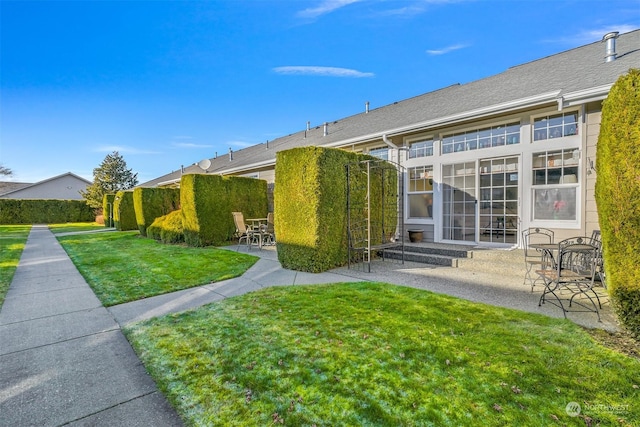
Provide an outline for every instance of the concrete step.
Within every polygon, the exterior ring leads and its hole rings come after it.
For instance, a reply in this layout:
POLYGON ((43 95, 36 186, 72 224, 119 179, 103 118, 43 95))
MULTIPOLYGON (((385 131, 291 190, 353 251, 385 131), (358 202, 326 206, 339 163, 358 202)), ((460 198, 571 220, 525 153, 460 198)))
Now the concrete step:
POLYGON ((428 245, 405 245, 404 248, 405 252, 438 255, 456 258, 473 258, 473 251, 465 247, 457 247, 453 245, 442 245, 430 244, 428 245))
MULTIPOLYGON (((414 262, 442 266, 458 268, 458 258, 450 256, 418 251, 407 251, 407 247, 405 247, 404 260, 414 262)), ((384 255, 386 258, 397 259, 402 259, 402 249, 384 249, 384 255)))

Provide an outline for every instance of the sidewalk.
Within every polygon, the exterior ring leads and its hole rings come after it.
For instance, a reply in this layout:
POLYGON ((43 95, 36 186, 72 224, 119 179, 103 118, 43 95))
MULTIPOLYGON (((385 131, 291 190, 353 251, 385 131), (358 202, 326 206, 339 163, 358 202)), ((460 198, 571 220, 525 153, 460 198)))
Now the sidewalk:
MULTIPOLYGON (((34 226, 30 235, 0 315, 0 426, 108 425, 113 426, 180 426, 181 422, 148 375, 120 330, 120 326, 162 315, 181 311, 269 286, 366 281, 378 281, 443 293, 474 301, 562 318, 562 310, 549 304, 538 307, 539 291, 532 293, 529 286, 523 285, 524 263, 521 251, 474 250, 474 258, 462 260, 459 268, 434 267, 410 262, 374 261, 370 274, 356 268, 343 267, 319 274, 306 273, 283 269, 277 259, 275 247, 248 251, 261 259, 241 277, 123 304, 105 309, 98 300, 50 231, 44 226, 34 226)), ((568 320, 590 328, 618 330, 610 305, 605 305, 601 312, 602 322, 598 322, 595 313, 568 313, 568 320)), ((247 252, 246 245, 224 248, 247 252)))
POLYGON ((182 422, 158 390, 111 315, 101 304, 46 226, 33 226, 0 314, 0 426, 76 426, 99 425, 122 426, 181 426, 182 422))

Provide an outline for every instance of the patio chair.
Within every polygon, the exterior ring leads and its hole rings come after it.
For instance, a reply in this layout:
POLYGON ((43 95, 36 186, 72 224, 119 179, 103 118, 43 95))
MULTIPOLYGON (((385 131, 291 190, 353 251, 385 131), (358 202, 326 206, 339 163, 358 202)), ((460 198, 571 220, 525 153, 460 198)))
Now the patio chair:
POLYGON ((545 258, 544 253, 529 246, 532 244, 543 243, 553 243, 554 239, 554 232, 548 229, 539 227, 537 228, 530 228, 523 231, 523 240, 526 272, 523 283, 525 285, 530 284, 532 293, 537 282, 541 281, 540 277, 535 275, 534 271, 538 269, 543 269, 550 266, 547 259, 545 258))
POLYGON ((568 311, 582 311, 595 312, 600 322, 599 310, 602 306, 598 293, 594 289, 596 270, 595 260, 598 252, 598 247, 584 242, 577 242, 578 238, 573 238, 561 242, 555 268, 537 270, 536 272, 545 283, 545 288, 539 300, 539 307, 546 301, 562 309, 565 318, 568 311), (562 296, 571 295, 568 299, 564 297, 564 301, 568 303, 568 309, 563 303, 562 296), (569 310, 574 304, 581 308, 573 310, 569 310), (555 300, 549 299, 552 294, 555 300))
POLYGON ((236 229, 235 236, 238 240, 238 250, 243 239, 246 243, 248 247, 249 246, 253 237, 254 230, 249 226, 245 223, 244 217, 242 212, 232 212, 233 217, 236 229))
POLYGON ((263 245, 274 245, 276 242, 275 238, 274 215, 272 211, 267 214, 267 221, 263 231, 263 245))

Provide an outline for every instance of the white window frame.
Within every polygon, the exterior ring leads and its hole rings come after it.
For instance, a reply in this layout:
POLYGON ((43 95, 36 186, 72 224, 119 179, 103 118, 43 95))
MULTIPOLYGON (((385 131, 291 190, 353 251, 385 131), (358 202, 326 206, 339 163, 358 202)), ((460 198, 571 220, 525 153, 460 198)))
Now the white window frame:
POLYGON ((432 222, 434 219, 434 189, 435 185, 434 178, 434 166, 430 164, 428 165, 419 165, 407 168, 406 215, 406 220, 432 222), (431 216, 411 216, 411 204, 412 196, 423 196, 428 203, 426 208, 428 212, 429 207, 431 207, 431 216), (423 185, 424 189, 416 190, 412 190, 412 181, 418 182, 424 180, 423 185), (414 173, 420 173, 420 178, 413 180, 411 175, 414 173))
POLYGON ((521 140, 521 134, 522 122, 519 118, 518 120, 508 121, 501 124, 478 127, 464 131, 453 132, 443 134, 440 140, 440 145, 441 155, 452 154, 467 151, 481 150, 490 148, 520 144, 521 140))
POLYGON ((533 117, 532 124, 532 132, 531 139, 533 143, 540 143, 546 141, 570 137, 578 137, 580 125, 580 111, 576 110, 570 110, 551 114, 551 113, 533 117), (568 116, 575 116, 575 121, 566 120, 568 116))
POLYGON ((582 179, 580 163, 581 153, 580 149, 576 147, 567 147, 537 151, 533 153, 531 181, 531 221, 533 225, 561 228, 574 228, 579 226, 581 211, 581 183, 582 179), (573 207, 573 215, 567 218, 563 218, 567 214, 562 210, 573 207), (567 200, 567 192, 573 193, 572 198, 567 200))

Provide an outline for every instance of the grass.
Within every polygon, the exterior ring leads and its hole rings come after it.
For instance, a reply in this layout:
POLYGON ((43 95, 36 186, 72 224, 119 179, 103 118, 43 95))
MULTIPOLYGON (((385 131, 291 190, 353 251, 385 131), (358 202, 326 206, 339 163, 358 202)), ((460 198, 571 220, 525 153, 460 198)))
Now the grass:
POLYGON ((104 230, 105 228, 104 224, 99 224, 95 222, 81 222, 79 223, 48 224, 49 229, 55 234, 71 232, 93 231, 104 230))
POLYGON ((258 257, 210 247, 206 248, 197 248, 159 243, 152 239, 142 238, 136 230, 131 232, 109 232, 59 236, 59 241, 104 306, 110 306, 240 276, 257 261, 258 257))
POLYGON ((30 225, 0 225, 0 309, 3 304, 27 240, 31 227, 30 225))
POLYGON ((196 310, 149 320, 126 328, 125 333, 161 389, 189 425, 262 426, 270 425, 319 426, 369 426, 640 425, 640 361, 601 346, 579 327, 569 321, 480 304, 419 290, 381 283, 358 283, 270 288, 211 304, 196 310), (571 418, 565 409, 571 401, 581 404, 581 415, 571 418))

